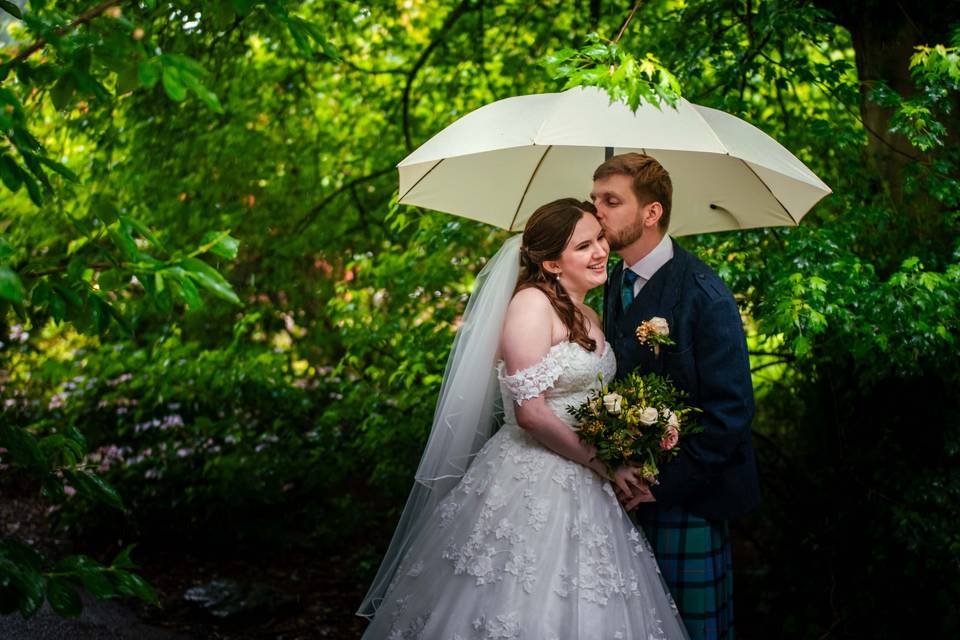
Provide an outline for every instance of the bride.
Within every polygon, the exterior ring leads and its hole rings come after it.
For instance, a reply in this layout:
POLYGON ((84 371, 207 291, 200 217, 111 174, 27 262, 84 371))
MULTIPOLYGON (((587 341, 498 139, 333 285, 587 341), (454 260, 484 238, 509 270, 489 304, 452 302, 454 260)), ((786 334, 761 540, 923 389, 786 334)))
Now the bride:
POLYGON ((381 568, 358 613, 373 618, 363 637, 374 640, 573 639, 587 640, 687 638, 685 630, 644 535, 631 523, 617 500, 610 481, 628 496, 641 488, 627 467, 611 476, 578 437, 566 406, 580 404, 597 385, 611 381, 617 365, 596 313, 583 302, 588 291, 605 283, 609 249, 591 204, 565 199, 545 204, 531 216, 522 235, 509 239, 481 272, 450 354, 431 433, 408 502, 381 568), (502 427, 490 438, 497 416, 502 401, 502 427))

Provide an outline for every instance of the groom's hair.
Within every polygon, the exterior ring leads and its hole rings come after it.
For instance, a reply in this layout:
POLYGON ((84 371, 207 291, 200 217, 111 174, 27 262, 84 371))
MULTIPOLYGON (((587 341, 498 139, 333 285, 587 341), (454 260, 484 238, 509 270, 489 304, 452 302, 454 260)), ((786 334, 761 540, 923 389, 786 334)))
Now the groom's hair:
POLYGON ((668 229, 672 203, 672 184, 669 174, 655 158, 644 154, 636 153, 627 153, 611 157, 594 171, 593 180, 604 179, 614 175, 624 175, 633 178, 633 190, 641 206, 645 206, 653 202, 659 202, 664 210, 659 222, 659 226, 664 232, 668 229))

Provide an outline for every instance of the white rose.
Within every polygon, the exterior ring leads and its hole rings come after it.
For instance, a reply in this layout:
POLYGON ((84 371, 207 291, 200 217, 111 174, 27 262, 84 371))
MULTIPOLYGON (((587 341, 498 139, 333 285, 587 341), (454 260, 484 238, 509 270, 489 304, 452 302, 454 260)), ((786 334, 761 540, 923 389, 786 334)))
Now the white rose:
POLYGON ((606 409, 610 414, 618 415, 621 411, 623 398, 618 394, 612 393, 603 396, 603 402, 606 409))
POLYGON ((642 410, 640 416, 640 422, 646 425, 652 425, 656 423, 659 416, 658 412, 655 408, 651 407, 647 407, 642 410))
POLYGON ((653 317, 648 321, 651 328, 656 334, 667 336, 670 331, 668 322, 663 317, 653 317))

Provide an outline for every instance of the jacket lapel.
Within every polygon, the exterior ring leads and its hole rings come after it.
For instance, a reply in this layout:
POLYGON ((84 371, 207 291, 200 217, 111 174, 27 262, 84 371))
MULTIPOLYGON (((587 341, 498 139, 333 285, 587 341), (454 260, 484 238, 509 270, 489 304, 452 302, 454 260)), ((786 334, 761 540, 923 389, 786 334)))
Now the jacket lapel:
MULTIPOLYGON (((644 286, 633 303, 617 324, 621 334, 633 334, 639 324, 654 317, 663 317, 671 328, 676 326, 675 309, 679 303, 682 285, 689 265, 688 254, 672 238, 674 257, 660 268, 644 286)), ((643 373, 655 372, 659 374, 663 374, 663 357, 665 349, 661 349, 658 357, 651 346, 641 344, 637 340, 635 354, 635 366, 643 373)))
POLYGON ((635 336, 636 328, 643 322, 655 316, 662 315, 660 311, 660 301, 666 279, 665 275, 671 264, 669 261, 646 283, 627 311, 623 320, 622 333, 631 336, 631 341, 635 349, 635 367, 643 373, 655 372, 660 373, 660 358, 656 357, 651 346, 640 343, 635 336))

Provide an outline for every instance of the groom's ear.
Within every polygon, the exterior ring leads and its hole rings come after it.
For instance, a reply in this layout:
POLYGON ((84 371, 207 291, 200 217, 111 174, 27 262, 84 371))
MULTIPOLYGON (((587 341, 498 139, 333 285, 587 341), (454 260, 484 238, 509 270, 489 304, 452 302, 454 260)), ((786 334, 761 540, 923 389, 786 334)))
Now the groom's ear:
POLYGON ((642 215, 642 219, 644 227, 656 227, 663 215, 663 205, 658 201, 653 201, 644 206, 642 215))

